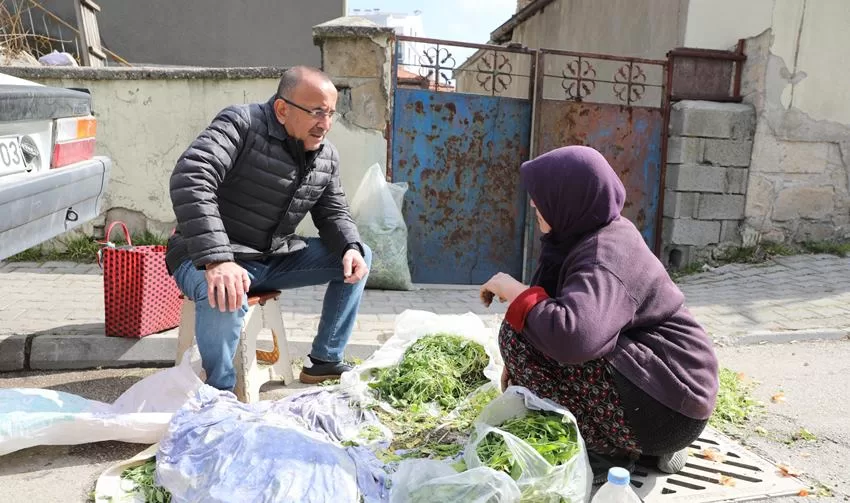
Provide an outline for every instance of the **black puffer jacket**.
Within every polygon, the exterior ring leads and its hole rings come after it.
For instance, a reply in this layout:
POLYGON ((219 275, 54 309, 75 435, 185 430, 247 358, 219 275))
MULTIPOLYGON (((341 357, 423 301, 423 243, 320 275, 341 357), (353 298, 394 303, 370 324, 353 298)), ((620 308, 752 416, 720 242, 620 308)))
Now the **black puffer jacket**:
POLYGON ((294 252, 307 246, 294 232, 309 210, 322 239, 331 249, 340 253, 352 246, 362 249, 359 234, 350 214, 348 204, 340 182, 338 152, 327 140, 316 152, 305 152, 302 142, 289 136, 274 115, 273 98, 266 103, 232 106, 224 109, 179 158, 170 180, 170 194, 177 221, 176 233, 169 239, 166 261, 171 273, 188 257, 198 269, 210 263, 243 259, 253 259, 294 252))

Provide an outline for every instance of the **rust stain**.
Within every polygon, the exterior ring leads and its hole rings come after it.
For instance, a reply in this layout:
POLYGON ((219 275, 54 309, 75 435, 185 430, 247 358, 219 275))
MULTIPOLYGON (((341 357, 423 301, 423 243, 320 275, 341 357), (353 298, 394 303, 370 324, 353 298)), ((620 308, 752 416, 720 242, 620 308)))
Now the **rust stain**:
POLYGON ((543 100, 541 104, 541 133, 538 137, 541 153, 566 145, 581 144, 592 146, 603 154, 620 177, 626 187, 627 195, 623 215, 628 218, 643 232, 654 226, 654 214, 657 202, 650 199, 657 189, 646 185, 657 181, 657 173, 648 173, 644 165, 652 155, 653 141, 660 145, 659 139, 649 137, 652 127, 639 131, 635 127, 641 120, 650 125, 660 121, 661 116, 658 110, 612 105, 543 100))
POLYGON ((445 104, 445 108, 449 111, 449 121, 453 121, 457 111, 456 107, 454 103, 449 102, 445 104))
POLYGON ((416 101, 414 105, 416 114, 423 114, 424 112, 424 106, 422 102, 420 101, 416 101))

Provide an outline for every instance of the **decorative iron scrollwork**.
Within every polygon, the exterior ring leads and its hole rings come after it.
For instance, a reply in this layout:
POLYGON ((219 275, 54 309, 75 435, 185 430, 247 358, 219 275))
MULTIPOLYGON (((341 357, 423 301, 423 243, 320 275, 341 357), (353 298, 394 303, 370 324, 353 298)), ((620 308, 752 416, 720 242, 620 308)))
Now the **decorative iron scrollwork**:
POLYGON ((478 61, 476 80, 483 89, 494 94, 500 93, 506 90, 512 81, 512 66, 509 58, 503 54, 494 52, 482 56, 478 61))
POLYGON ((614 76, 613 90, 618 99, 628 105, 641 100, 645 93, 647 77, 642 68, 638 65, 631 62, 623 65, 617 71, 614 76))
POLYGON ((454 71, 456 62, 452 54, 445 48, 438 45, 424 49, 422 55, 419 56, 420 76, 434 81, 437 86, 444 85, 449 85, 454 76, 454 71), (451 77, 446 74, 446 70, 450 73, 451 77))
POLYGON ((563 79, 561 85, 564 90, 568 100, 581 101, 595 90, 596 84, 596 71, 591 64, 581 58, 577 58, 568 62, 565 68, 562 72, 563 79))

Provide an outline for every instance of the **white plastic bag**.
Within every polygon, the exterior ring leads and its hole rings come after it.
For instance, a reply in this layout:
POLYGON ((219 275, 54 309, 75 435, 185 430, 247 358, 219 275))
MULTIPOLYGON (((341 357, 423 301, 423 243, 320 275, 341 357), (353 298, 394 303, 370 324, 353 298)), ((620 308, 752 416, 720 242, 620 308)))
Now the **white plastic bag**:
POLYGON ((520 501, 520 492, 516 483, 506 474, 487 467, 481 467, 459 473, 444 461, 427 460, 406 460, 401 463, 392 478, 392 489, 390 493, 390 503, 419 503, 442 502, 486 503, 514 503, 520 501))
POLYGON ((523 470, 516 483, 524 499, 530 499, 534 501, 554 501, 584 502, 590 498, 592 483, 592 474, 585 444, 578 430, 575 417, 568 411, 551 400, 539 398, 526 388, 517 386, 512 386, 485 407, 474 424, 474 430, 464 450, 464 460, 470 470, 484 466, 477 454, 477 447, 490 432, 503 436, 506 446, 523 470), (509 419, 525 416, 530 410, 543 411, 551 411, 563 416, 576 427, 579 452, 567 463, 554 467, 549 463, 527 443, 513 435, 496 427, 509 419))
POLYGON ((173 415, 203 383, 199 377, 200 355, 195 346, 189 350, 193 356, 184 357, 180 365, 160 371, 136 383, 111 404, 86 399, 77 395, 45 389, 13 388, 0 390, 0 455, 39 445, 73 445, 110 440, 147 444, 157 443, 165 432, 173 415))
POLYGON ((352 394, 362 401, 369 402, 367 382, 373 369, 385 368, 398 365, 407 349, 417 340, 426 335, 444 332, 452 333, 476 342, 482 345, 489 358, 488 366, 482 371, 494 386, 500 386, 502 363, 495 331, 485 325, 481 318, 473 313, 467 313, 463 315, 439 315, 431 312, 416 310, 406 310, 395 319, 394 335, 366 360, 351 371, 343 374, 340 381, 341 387, 349 389, 352 394))
POLYGON ((406 183, 388 183, 378 163, 369 168, 361 182, 351 204, 352 214, 364 242, 371 247, 373 254, 372 264, 367 281, 367 288, 394 290, 409 290, 413 289, 408 262, 407 245, 407 230, 402 211, 404 195, 408 189, 406 183))

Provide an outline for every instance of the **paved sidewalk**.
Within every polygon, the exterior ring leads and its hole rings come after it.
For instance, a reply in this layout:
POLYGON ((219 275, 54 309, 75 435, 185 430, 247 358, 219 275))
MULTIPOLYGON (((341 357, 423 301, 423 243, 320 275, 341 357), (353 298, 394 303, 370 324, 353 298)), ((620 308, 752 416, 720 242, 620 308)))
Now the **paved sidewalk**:
MULTIPOLYGON (((91 368, 101 366, 166 365, 173 361, 176 344, 176 329, 137 340, 107 337, 103 333, 102 276, 97 266, 57 262, 40 263, 3 263, 0 268, 0 370, 91 368)), ((719 345, 843 338, 850 334, 850 259, 824 255, 802 255, 782 258, 759 265, 729 265, 682 279, 680 283, 690 308, 719 345)), ((406 309, 417 309, 445 314, 477 313, 490 326, 497 327, 506 308, 503 304, 486 309, 478 302, 477 287, 428 286, 410 292, 366 291, 348 356, 366 357, 392 334, 395 316, 406 309)), ((324 287, 311 287, 284 292, 282 300, 287 332, 296 355, 305 355, 318 324, 324 287)))

